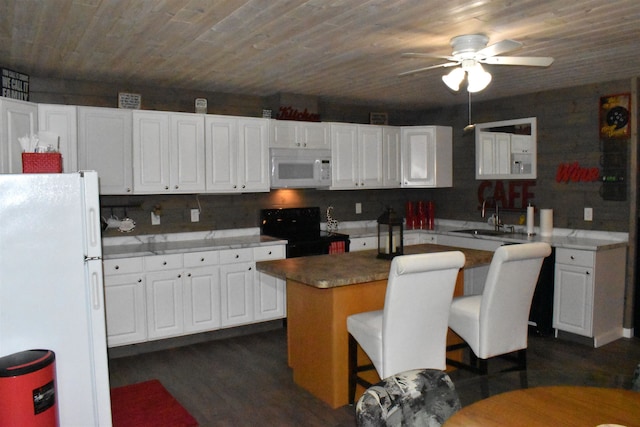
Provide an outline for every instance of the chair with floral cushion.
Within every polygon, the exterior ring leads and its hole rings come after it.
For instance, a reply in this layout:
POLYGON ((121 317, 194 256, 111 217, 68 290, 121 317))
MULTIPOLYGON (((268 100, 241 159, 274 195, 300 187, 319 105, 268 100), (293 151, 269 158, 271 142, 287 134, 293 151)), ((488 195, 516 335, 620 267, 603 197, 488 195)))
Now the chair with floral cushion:
POLYGON ((362 427, 385 426, 413 426, 438 427, 461 408, 461 404, 452 382, 448 375, 443 371, 431 369, 405 371, 387 378, 368 388, 358 401, 356 405, 356 421, 358 426, 362 427))

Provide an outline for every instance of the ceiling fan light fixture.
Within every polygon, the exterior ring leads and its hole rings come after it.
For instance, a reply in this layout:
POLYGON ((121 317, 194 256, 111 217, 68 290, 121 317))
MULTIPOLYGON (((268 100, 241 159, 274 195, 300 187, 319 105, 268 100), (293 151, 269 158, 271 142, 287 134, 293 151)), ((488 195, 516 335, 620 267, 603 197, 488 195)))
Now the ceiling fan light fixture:
POLYGON ((458 91, 461 84, 465 77, 465 72, 462 68, 456 67, 450 72, 446 75, 442 76, 443 81, 450 89, 454 91, 458 91))
POLYGON ((473 67, 471 67, 467 70, 468 78, 468 85, 467 90, 471 93, 482 91, 484 89, 488 86, 492 79, 492 75, 484 70, 484 68, 477 62, 473 67))

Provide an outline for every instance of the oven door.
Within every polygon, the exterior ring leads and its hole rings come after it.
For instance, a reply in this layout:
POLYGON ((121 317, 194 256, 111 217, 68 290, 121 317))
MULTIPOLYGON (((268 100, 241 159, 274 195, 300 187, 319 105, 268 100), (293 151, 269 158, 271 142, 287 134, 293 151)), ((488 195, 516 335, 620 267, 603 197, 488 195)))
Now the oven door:
POLYGON ((289 242, 286 246, 286 258, 293 258, 306 256, 321 255, 329 253, 329 242, 318 240, 313 241, 309 241, 289 242))

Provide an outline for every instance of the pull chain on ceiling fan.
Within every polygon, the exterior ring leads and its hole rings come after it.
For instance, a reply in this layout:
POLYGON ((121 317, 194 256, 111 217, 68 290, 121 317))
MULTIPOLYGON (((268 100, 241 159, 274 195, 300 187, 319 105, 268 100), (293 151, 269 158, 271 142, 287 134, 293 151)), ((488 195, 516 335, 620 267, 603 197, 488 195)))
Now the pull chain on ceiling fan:
POLYGON ((497 56, 521 48, 523 43, 512 40, 503 40, 487 47, 488 37, 483 34, 473 34, 454 37, 450 42, 453 49, 452 56, 442 56, 419 53, 403 53, 402 57, 427 58, 436 58, 445 59, 449 62, 407 71, 399 74, 399 76, 409 75, 437 68, 461 66, 454 69, 442 78, 446 85, 456 92, 466 76, 468 83, 467 88, 468 92, 477 92, 482 90, 490 83, 492 78, 491 74, 485 71, 481 64, 498 65, 512 65, 546 67, 552 64, 554 59, 550 57, 513 57, 497 56))
POLYGON ((475 124, 472 124, 471 113, 471 91, 469 91, 468 94, 468 108, 469 120, 468 125, 464 127, 463 131, 466 133, 474 130, 475 128, 475 124))

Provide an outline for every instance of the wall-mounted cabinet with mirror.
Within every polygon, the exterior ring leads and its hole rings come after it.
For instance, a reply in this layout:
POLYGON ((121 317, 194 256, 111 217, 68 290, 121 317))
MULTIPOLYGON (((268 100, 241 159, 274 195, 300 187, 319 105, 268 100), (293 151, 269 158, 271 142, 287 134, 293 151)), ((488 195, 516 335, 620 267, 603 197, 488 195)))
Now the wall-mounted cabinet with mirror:
POLYGON ((537 151, 537 122, 535 117, 476 124, 476 179, 535 179, 537 175, 536 155, 537 151))

